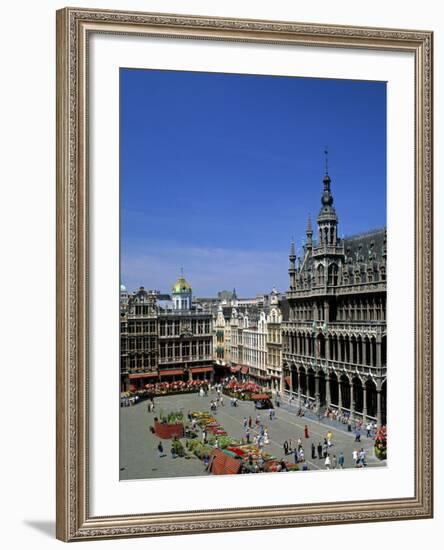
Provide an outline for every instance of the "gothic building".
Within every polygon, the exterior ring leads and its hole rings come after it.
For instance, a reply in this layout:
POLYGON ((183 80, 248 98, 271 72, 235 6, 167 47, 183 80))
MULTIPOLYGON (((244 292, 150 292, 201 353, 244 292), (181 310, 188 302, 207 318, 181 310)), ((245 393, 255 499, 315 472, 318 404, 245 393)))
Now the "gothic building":
POLYGON ((338 217, 334 208, 330 177, 327 172, 324 177, 320 211, 317 220, 317 240, 313 240, 313 231, 310 218, 307 225, 306 240, 301 257, 297 261, 294 242, 291 246, 289 271, 290 287, 287 293, 288 317, 282 324, 284 387, 286 392, 311 402, 315 410, 322 414, 326 407, 348 413, 354 418, 373 419, 379 424, 386 422, 386 232, 385 228, 342 239, 338 237, 338 217))

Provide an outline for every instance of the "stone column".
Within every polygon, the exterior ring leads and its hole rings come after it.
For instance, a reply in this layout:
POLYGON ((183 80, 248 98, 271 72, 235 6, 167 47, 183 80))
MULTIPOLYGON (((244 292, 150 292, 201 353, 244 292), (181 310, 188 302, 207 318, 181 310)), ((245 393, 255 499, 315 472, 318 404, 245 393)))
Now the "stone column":
POLYGON ((382 420, 381 401, 381 389, 378 389, 376 390, 377 394, 377 412, 376 410, 377 424, 379 428, 382 424, 382 420))
POLYGON ((353 343, 351 337, 349 339, 349 356, 348 361, 349 363, 353 363, 353 343))
POLYGON ((365 383, 362 385, 363 391, 363 420, 364 424, 366 422, 367 412, 367 391, 365 383))
POLYGON ((354 386, 352 380, 350 383, 350 418, 354 418, 355 408, 355 403, 354 386))
POLYGON ((331 398, 330 379, 330 375, 328 371, 326 374, 326 405, 328 408, 331 404, 331 398))
POLYGON ((381 350, 382 340, 380 335, 378 335, 376 339, 376 367, 381 368, 382 363, 381 358, 381 350))
POLYGON ((320 396, 319 379, 319 375, 317 371, 315 374, 315 406, 316 412, 318 412, 320 408, 320 396))
POLYGON ((301 395, 301 378, 299 370, 297 373, 298 389, 298 395, 297 393, 298 398, 298 402, 300 403, 301 395))
POLYGON ((362 340, 362 364, 365 365, 367 364, 366 349, 366 341, 364 337, 362 340))
POLYGON ((324 303, 324 320, 327 324, 329 321, 329 304, 327 299, 324 303))
POLYGON ((372 366, 374 365, 373 348, 372 339, 370 339, 370 344, 369 349, 370 347, 370 352, 369 365, 372 366))

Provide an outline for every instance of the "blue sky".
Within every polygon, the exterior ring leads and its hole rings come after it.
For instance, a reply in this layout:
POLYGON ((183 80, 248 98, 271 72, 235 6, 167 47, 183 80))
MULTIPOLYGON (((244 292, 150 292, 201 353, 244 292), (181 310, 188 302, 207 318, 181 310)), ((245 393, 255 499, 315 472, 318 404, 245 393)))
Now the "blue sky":
POLYGON ((213 296, 220 290, 235 288, 241 297, 269 291, 274 286, 283 291, 288 288, 288 251, 293 235, 299 255, 309 213, 315 226, 320 207, 325 147, 329 149, 329 168, 335 205, 339 219, 339 236, 348 235, 386 225, 386 84, 381 82, 335 80, 150 70, 120 69, 120 88, 121 279, 131 291, 141 286, 169 292, 182 266, 196 296, 213 296))

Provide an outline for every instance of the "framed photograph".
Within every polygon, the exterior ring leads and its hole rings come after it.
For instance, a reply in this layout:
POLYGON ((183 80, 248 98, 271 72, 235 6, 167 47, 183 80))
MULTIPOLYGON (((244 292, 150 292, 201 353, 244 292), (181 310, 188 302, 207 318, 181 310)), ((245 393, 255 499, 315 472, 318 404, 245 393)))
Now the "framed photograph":
POLYGON ((432 517, 432 31, 389 29, 66 8, 57 12, 57 537, 63 541, 272 528, 432 517))

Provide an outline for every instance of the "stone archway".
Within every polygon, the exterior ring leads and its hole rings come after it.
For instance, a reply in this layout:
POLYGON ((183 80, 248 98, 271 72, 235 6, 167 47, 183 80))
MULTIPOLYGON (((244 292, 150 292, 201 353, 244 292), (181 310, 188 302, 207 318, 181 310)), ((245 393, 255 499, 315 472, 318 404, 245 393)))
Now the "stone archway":
POLYGON ((358 413, 363 413, 363 387, 361 379, 357 375, 352 379, 353 393, 353 399, 354 403, 352 403, 354 411, 358 413))
POLYGON ((307 391, 308 389, 307 380, 307 376, 305 368, 302 366, 300 367, 299 367, 300 387, 300 395, 302 395, 308 397, 307 391))
POLYGON ((376 384, 372 379, 368 379, 365 384, 366 390, 367 411, 367 415, 373 418, 377 418, 377 399, 376 384))
POLYGON ((316 373, 319 379, 319 402, 322 407, 326 404, 326 377, 324 371, 320 370, 316 373))
POLYGON ((387 382, 388 381, 384 380, 381 386, 381 423, 382 425, 386 425, 387 421, 387 382))
POLYGON ((331 371, 333 372, 330 372, 330 404, 334 405, 339 406, 339 385, 338 378, 335 372, 331 371))
POLYGON ((342 374, 339 381, 340 385, 341 397, 341 408, 344 408, 350 410, 351 406, 351 400, 350 381, 347 375, 342 374))
POLYGON ((315 375, 314 371, 310 366, 307 371, 307 385, 308 397, 314 398, 315 396, 315 375))

